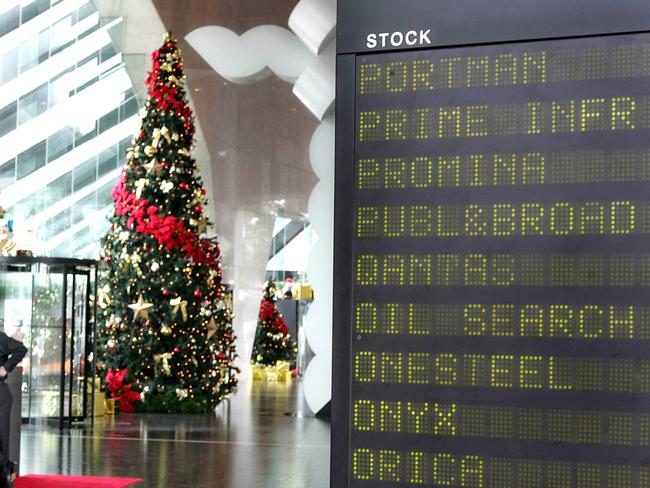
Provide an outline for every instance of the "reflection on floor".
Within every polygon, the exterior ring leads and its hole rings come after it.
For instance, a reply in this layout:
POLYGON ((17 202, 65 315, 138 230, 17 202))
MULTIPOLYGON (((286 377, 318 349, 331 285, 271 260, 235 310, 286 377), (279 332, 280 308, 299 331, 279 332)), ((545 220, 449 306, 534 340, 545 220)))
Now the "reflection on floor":
POLYGON ((215 416, 120 415, 115 418, 99 418, 94 428, 78 428, 60 434, 58 430, 24 425, 22 434, 21 473, 138 477, 145 479, 144 487, 297 488, 327 488, 329 484, 329 422, 314 418, 284 415, 300 409, 298 385, 256 384, 252 387, 243 386, 239 393, 219 407, 215 416))

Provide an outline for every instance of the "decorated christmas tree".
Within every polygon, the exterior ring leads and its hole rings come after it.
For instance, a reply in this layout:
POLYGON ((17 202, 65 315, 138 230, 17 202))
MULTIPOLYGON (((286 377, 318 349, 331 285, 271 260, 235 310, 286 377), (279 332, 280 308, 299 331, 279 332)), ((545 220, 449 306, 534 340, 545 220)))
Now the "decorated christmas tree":
POLYGON ((265 285, 263 298, 261 303, 257 328, 252 353, 252 362, 260 366, 274 366, 280 361, 285 361, 290 362, 294 361, 297 348, 289 333, 289 329, 285 322, 283 317, 276 308, 276 289, 274 283, 268 282, 265 285))
POLYGON ((194 131, 193 116, 185 97, 183 64, 176 40, 166 33, 163 46, 152 53, 153 66, 147 80, 149 98, 141 111, 142 125, 127 153, 128 162, 113 192, 115 208, 109 231, 102 241, 102 263, 98 288, 100 365, 107 372, 111 370, 143 397, 135 408, 142 411, 169 412, 209 412, 237 385, 233 361, 236 356, 231 312, 225 303, 221 277, 220 252, 216 239, 205 237, 211 225, 205 214, 205 190, 197 173, 199 168, 192 156, 194 131))

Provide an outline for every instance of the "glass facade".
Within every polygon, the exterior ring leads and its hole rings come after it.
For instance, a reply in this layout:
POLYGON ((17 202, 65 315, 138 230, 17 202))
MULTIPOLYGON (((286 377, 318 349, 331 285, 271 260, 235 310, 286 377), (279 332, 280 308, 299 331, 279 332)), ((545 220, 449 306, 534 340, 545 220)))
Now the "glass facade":
POLYGON ((112 207, 111 191, 119 174, 131 136, 139 124, 138 103, 121 54, 113 44, 112 35, 120 30, 122 18, 102 20, 91 2, 86 0, 3 0, 0 4, 0 202, 13 220, 17 238, 23 232, 35 236, 32 246, 40 255, 86 257, 94 257, 98 248, 98 240, 108 226, 105 217, 112 207))
POLYGON ((298 281, 307 281, 308 277, 306 273, 310 252, 317 239, 309 222, 302 216, 284 216, 278 215, 275 220, 271 242, 271 250, 267 265, 266 280, 279 282, 283 282, 288 278, 298 281))

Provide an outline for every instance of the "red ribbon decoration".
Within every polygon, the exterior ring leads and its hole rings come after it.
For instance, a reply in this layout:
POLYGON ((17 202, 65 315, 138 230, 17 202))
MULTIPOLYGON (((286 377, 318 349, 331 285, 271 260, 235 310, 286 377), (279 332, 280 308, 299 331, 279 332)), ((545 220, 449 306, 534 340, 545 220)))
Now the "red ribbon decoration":
MULTIPOLYGON (((220 277, 222 272, 219 265, 220 249, 216 243, 208 239, 201 239, 191 231, 186 229, 183 221, 174 216, 164 216, 160 214, 157 206, 153 205, 146 199, 139 199, 126 189, 126 177, 124 171, 114 189, 112 195, 115 202, 115 213, 122 217, 127 217, 127 227, 131 230, 154 237, 167 251, 181 249, 184 253, 186 259, 190 259, 196 264, 204 264, 208 266, 220 277)), ((195 132, 195 128, 192 122, 192 111, 183 98, 176 98, 180 94, 178 86, 168 85, 160 76, 161 63, 165 61, 161 57, 161 49, 157 49, 152 54, 153 65, 146 82, 152 101, 156 103, 155 107, 166 111, 170 109, 174 111, 185 120, 183 126, 191 138, 195 132)), ((140 139, 144 138, 146 134, 141 130, 140 139)), ((171 49, 174 45, 168 43, 167 47, 171 49)), ((180 62, 178 68, 183 67, 180 62)))
POLYGON ((209 239, 199 239, 193 232, 186 229, 184 223, 175 216, 160 216, 158 207, 151 204, 147 199, 139 199, 133 194, 127 191, 124 171, 112 193, 115 204, 115 213, 121 217, 127 217, 127 227, 131 230, 154 237, 160 245, 164 246, 166 250, 181 249, 184 253, 185 257, 197 264, 204 264, 212 268, 220 274, 218 263, 220 252, 218 245, 209 239))

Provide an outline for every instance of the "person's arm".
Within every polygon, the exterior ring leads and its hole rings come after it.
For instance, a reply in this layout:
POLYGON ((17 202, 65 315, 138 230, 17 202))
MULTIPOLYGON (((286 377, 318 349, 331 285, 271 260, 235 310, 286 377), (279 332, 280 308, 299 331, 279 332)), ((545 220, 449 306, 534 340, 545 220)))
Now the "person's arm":
POLYGON ((6 355, 9 357, 7 361, 0 369, 0 376, 4 376, 15 368, 17 364, 21 362, 27 352, 27 348, 20 342, 4 334, 0 334, 0 354, 6 355))

